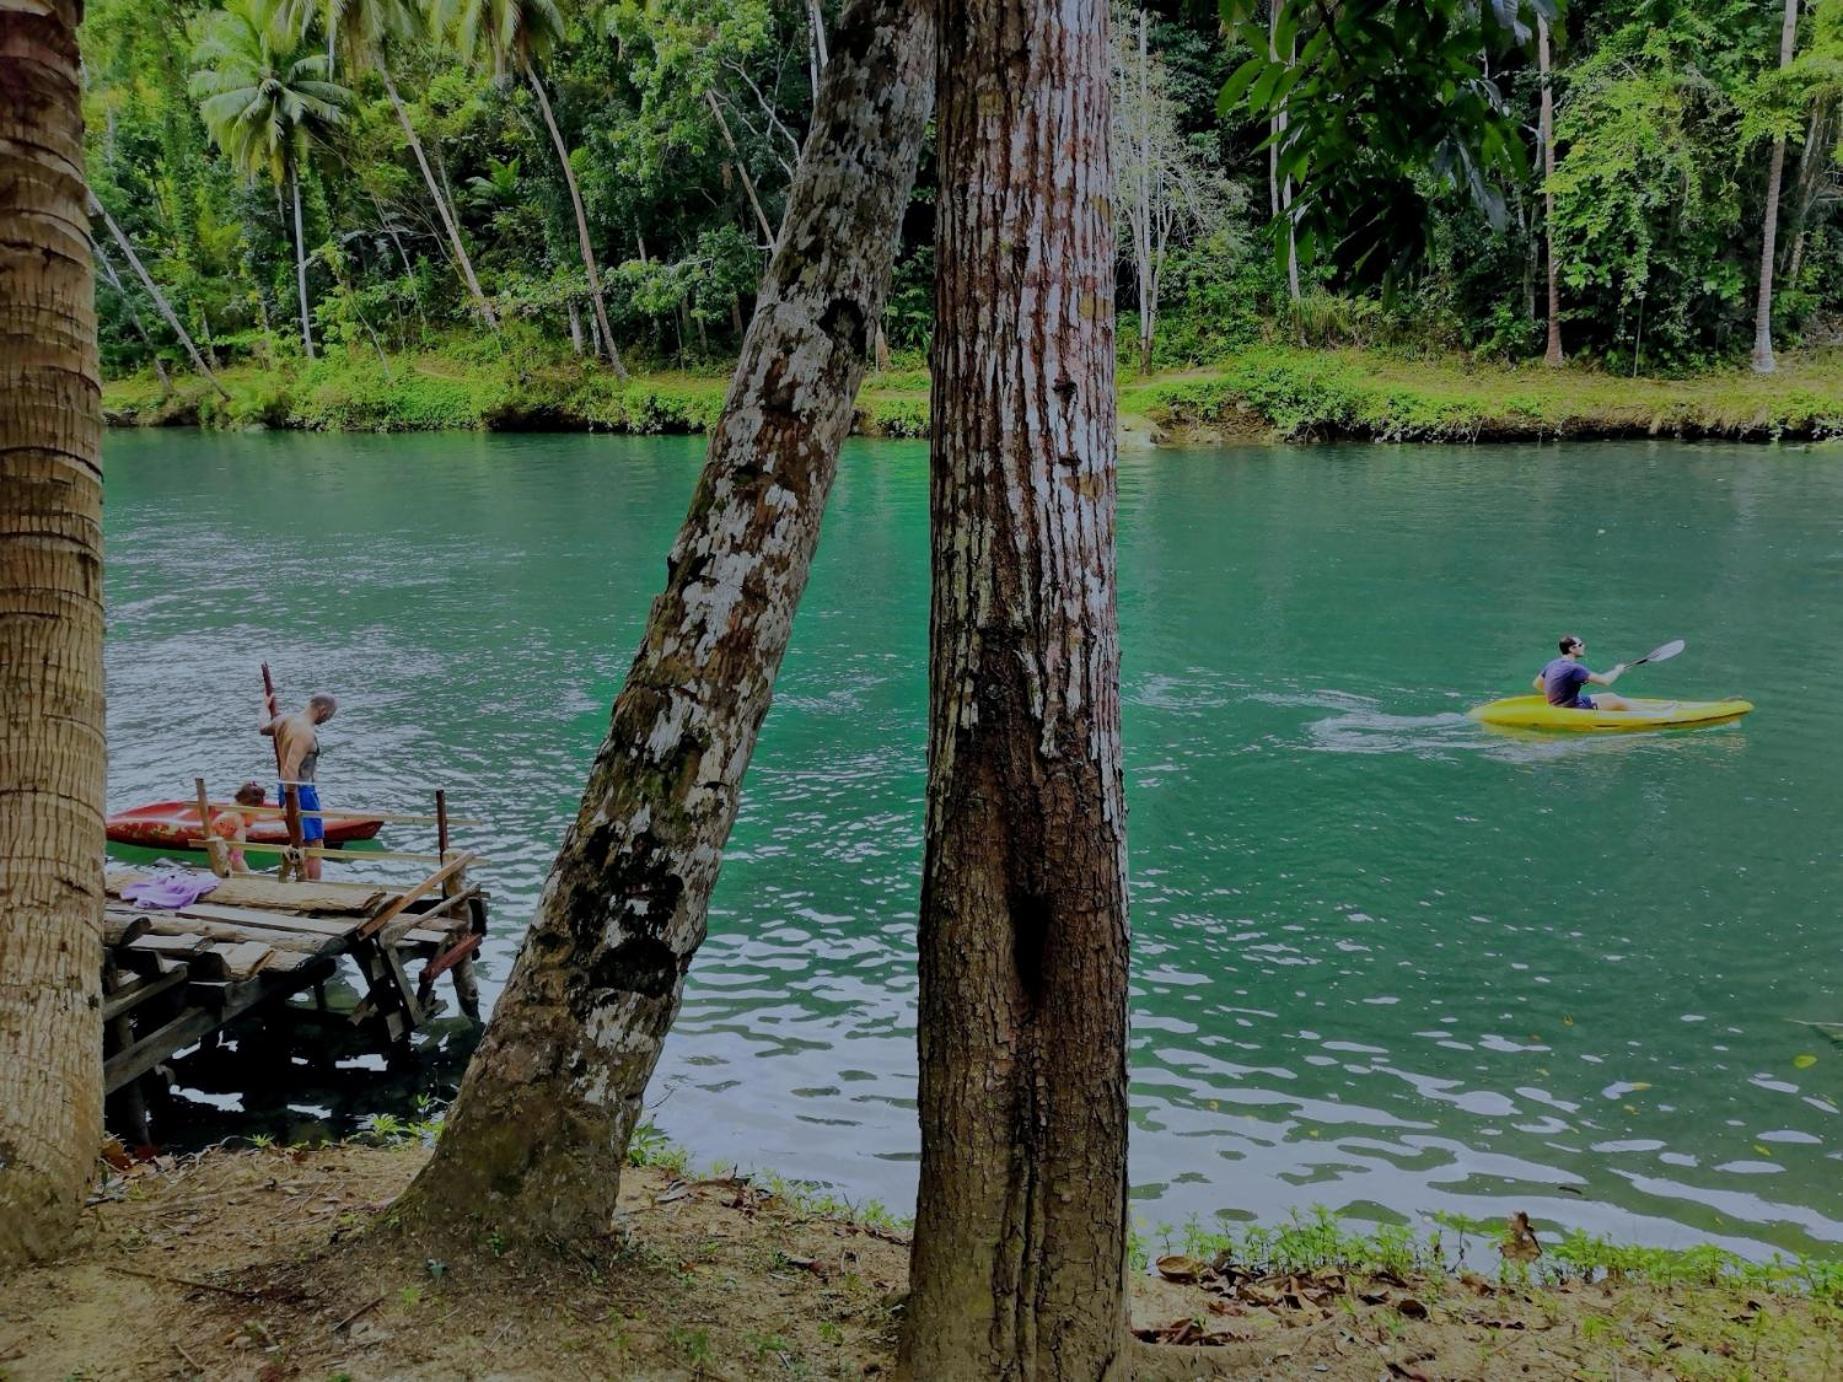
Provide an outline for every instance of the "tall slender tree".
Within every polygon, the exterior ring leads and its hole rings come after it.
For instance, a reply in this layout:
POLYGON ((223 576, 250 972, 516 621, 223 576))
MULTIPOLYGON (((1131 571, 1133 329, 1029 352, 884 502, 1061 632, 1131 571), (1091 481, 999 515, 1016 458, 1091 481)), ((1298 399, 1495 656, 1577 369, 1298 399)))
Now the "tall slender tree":
POLYGON ((537 65, 563 36, 564 20, 555 0, 433 0, 434 25, 465 58, 489 66, 496 76, 513 75, 523 77, 532 93, 558 158, 574 214, 579 250, 586 274, 591 302, 606 358, 618 375, 627 376, 610 327, 588 220, 570 153, 557 122, 537 65))
POLYGON ((666 587, 653 603, 646 630, 512 974, 469 1070, 434 1158, 403 1202, 406 1222, 483 1217, 511 1236, 572 1240, 606 1231, 614 1208, 627 1145, 693 956, 705 936, 708 901, 818 537, 821 516, 885 294, 933 96, 934 11, 911 0, 853 0, 835 27, 820 97, 771 261, 689 513, 668 558, 666 587))
MULTIPOLYGON (((1762 224, 1762 235, 1752 368, 1759 373, 1770 373, 1776 369, 1772 338, 1772 313, 1777 231, 1787 140, 1781 131, 1773 139, 1762 224)), ((1781 34, 1780 69, 1789 68, 1794 62, 1801 0, 1785 0, 1781 34)))
POLYGON ((396 87, 390 64, 390 45, 423 35, 429 10, 411 0, 279 0, 273 21, 285 32, 304 42, 317 22, 326 36, 329 58, 341 62, 348 71, 376 70, 414 157, 464 283, 484 324, 496 331, 499 325, 494 307, 481 286, 460 231, 458 217, 433 172, 426 151, 396 87))
POLYGON ((103 609, 99 379, 84 166, 78 0, 0 0, 0 977, 0 1266, 54 1250, 75 1223, 100 1140, 102 1105, 100 997, 104 775, 103 609))
POLYGON ((918 1378, 1106 1379, 1125 1375, 1128 922, 1115 589, 1114 235, 1110 214, 1107 0, 942 0, 932 478, 933 552, 928 781, 920 927, 920 1186, 902 1364, 918 1378))
POLYGON ((304 46, 299 34, 279 34, 261 0, 233 0, 229 7, 213 15, 196 53, 191 89, 209 134, 230 161, 251 180, 266 174, 278 188, 286 184, 291 198, 297 286, 303 346, 308 359, 316 357, 308 292, 299 176, 313 146, 339 122, 348 91, 328 78, 329 58, 304 46))
POLYGON ((143 287, 197 369, 211 384, 218 394, 228 402, 229 394, 205 360, 164 294, 148 272, 133 246, 115 219, 94 195, 89 194, 88 203, 91 215, 100 216, 143 287))
POLYGON ((1547 307, 1547 338, 1544 363, 1552 368, 1564 364, 1560 314, 1559 267, 1556 251, 1557 240, 1554 209, 1554 194, 1549 182, 1555 172, 1552 78, 1550 32, 1547 20, 1538 15, 1537 26, 1540 87, 1539 100, 1539 137, 1544 185, 1544 227, 1546 247, 1547 307))

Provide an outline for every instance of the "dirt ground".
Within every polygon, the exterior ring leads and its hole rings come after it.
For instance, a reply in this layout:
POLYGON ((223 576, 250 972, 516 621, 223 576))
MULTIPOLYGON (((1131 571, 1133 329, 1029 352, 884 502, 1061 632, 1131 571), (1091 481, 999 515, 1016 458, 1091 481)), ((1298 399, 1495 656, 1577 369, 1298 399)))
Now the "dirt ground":
MULTIPOLYGON (((21 1272, 0 1291, 0 1376, 10 1379, 658 1378, 663 1379, 878 1377, 891 1374, 907 1266, 902 1234, 819 1216, 735 1179, 680 1181, 659 1167, 631 1171, 620 1196, 625 1239, 600 1263, 531 1259, 478 1242, 434 1258, 393 1231, 387 1206, 427 1156, 420 1147, 343 1147, 221 1151, 109 1177, 61 1263, 21 1272)), ((1405 1280, 1318 1273, 1306 1278, 1254 1278, 1230 1270, 1187 1285, 1148 1277, 1135 1283, 1134 1324, 1140 1335, 1179 1341, 1135 1343, 1138 1378, 1267 1377, 1353 1379, 1591 1378, 1843 1378, 1843 1314, 1803 1299, 1708 1287, 1666 1289, 1632 1284, 1503 1289, 1476 1277, 1405 1280)))

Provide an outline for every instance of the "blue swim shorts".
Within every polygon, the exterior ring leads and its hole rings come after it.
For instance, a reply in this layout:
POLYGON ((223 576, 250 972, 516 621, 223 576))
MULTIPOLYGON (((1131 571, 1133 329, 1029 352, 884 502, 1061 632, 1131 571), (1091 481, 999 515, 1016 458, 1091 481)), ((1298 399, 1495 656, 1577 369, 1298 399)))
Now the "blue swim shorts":
MULTIPOLYGON (((303 844, 313 844, 325 838, 325 821, 320 815, 304 815, 301 821, 303 844)), ((304 812, 318 812, 323 810, 316 786, 312 784, 300 784, 297 789, 300 809, 304 812)), ((278 783, 278 799, 285 807, 286 799, 286 787, 278 783)))

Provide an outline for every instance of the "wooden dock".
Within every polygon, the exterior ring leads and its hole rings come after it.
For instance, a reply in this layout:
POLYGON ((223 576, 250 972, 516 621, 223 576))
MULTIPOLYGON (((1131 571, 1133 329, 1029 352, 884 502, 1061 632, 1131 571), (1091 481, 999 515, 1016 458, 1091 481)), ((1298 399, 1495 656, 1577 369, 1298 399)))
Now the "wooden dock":
POLYGON ((158 910, 123 900, 122 891, 149 871, 111 868, 108 872, 103 985, 105 1088, 131 1135, 145 1135, 144 1081, 173 1056, 235 1021, 304 1013, 340 1018, 374 1034, 380 1047, 400 1045, 443 1007, 434 985, 446 973, 462 1013, 479 1022, 479 995, 473 960, 486 928, 486 894, 465 880, 472 854, 457 853, 411 885, 344 881, 287 881, 261 874, 222 876, 207 895, 187 906, 158 910), (332 1014, 325 986, 348 960, 356 969, 361 999, 349 1013, 332 1014), (289 1001, 312 991, 309 1003, 289 1001))

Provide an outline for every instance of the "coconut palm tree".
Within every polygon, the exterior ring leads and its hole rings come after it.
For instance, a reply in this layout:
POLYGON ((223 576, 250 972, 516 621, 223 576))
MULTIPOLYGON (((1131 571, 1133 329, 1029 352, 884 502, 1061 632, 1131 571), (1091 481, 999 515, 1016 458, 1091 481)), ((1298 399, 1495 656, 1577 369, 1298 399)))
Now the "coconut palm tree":
POLYGON ((91 255, 86 233, 81 70, 77 35, 82 6, 74 0, 0 4, 0 375, 0 802, 0 1131, 0 1275, 25 1258, 59 1252, 77 1222, 103 1130, 102 994, 104 739, 101 407, 91 255))
POLYGON ((458 219, 432 170, 423 145, 396 88, 387 57, 391 43, 416 37, 424 31, 428 11, 406 0, 278 0, 272 20, 279 34, 304 43, 317 22, 326 37, 327 57, 350 72, 377 71, 433 201, 465 285, 486 325, 496 331, 498 326, 495 310, 483 291, 460 234, 458 219))
POLYGON ((338 121, 350 92, 328 78, 329 60, 324 53, 308 51, 297 38, 278 37, 272 11, 258 0, 232 0, 232 5, 212 17, 195 52, 190 88, 212 140, 251 181, 266 173, 278 188, 286 182, 292 198, 296 268, 303 343, 309 359, 315 356, 307 291, 299 173, 314 140, 323 138, 338 121))
POLYGON ((591 241, 586 213, 568 150, 555 118, 536 64, 560 39, 565 25, 555 0, 433 0, 433 25, 467 61, 490 67, 495 76, 520 75, 528 82, 554 145, 573 206, 580 252, 589 286, 591 300, 609 362, 623 378, 626 374, 613 341, 591 241))

